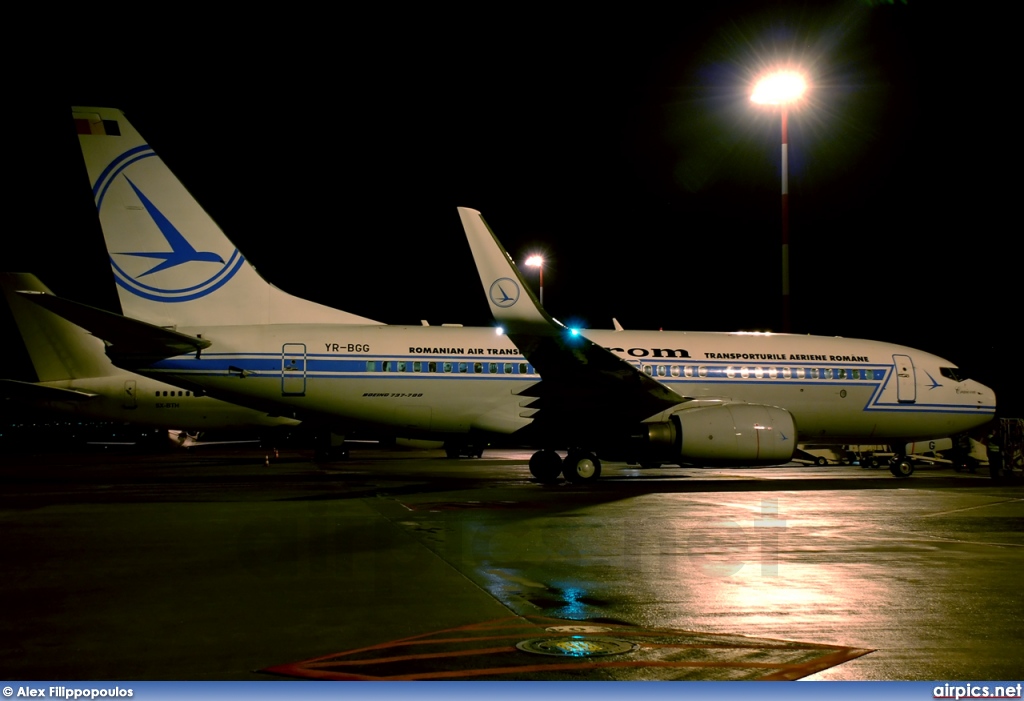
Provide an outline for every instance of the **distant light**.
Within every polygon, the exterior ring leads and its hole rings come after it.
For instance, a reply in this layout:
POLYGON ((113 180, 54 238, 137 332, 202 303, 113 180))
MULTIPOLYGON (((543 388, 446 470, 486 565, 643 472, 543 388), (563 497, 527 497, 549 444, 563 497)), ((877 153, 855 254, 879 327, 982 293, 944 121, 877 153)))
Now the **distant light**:
POLYGON ((756 83, 750 100, 756 104, 773 105, 781 105, 793 103, 801 98, 807 90, 807 84, 803 75, 794 71, 781 71, 764 76, 756 83))
POLYGON ((503 327, 499 326, 495 328, 496 334, 497 335, 503 335, 505 332, 503 327))
POLYGON ((571 335, 575 337, 575 336, 579 336, 580 333, 579 329, 574 328, 570 328, 569 330, 571 335))
POLYGON ((531 255, 526 259, 525 264, 526 266, 535 267, 542 267, 544 263, 543 257, 539 255, 531 255))

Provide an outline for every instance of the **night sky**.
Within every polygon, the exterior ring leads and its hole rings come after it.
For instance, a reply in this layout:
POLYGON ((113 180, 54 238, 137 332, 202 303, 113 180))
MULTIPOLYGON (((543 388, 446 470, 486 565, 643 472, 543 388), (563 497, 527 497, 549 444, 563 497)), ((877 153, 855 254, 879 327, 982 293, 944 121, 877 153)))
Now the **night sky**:
MULTIPOLYGON (((1020 226, 1007 211, 1013 184, 995 165, 1011 151, 990 105, 949 99, 950 84, 967 83, 963 36, 979 47, 966 12, 909 2, 687 4, 668 12, 653 5, 555 12, 502 6, 446 16, 393 9, 337 16, 188 17, 86 30, 78 45, 59 47, 66 59, 60 77, 28 74, 8 149, 13 210, 30 209, 7 229, 3 268, 34 272, 58 293, 112 309, 117 301, 69 113, 71 104, 119 107, 268 281, 289 292, 391 324, 492 323, 455 207, 478 208, 516 260, 539 248, 550 258, 544 274, 546 307, 563 322, 608 329, 614 316, 628 329, 780 330, 780 129, 778 113, 749 103, 752 78, 765 67, 797 63, 807 69, 813 91, 790 117, 791 282, 794 332, 871 338, 910 345, 948 358, 997 390, 1001 409, 1022 416, 1019 344, 1011 342, 1020 326, 1020 226)), ((16 343, 7 343, 9 376, 33 380, 16 343)))

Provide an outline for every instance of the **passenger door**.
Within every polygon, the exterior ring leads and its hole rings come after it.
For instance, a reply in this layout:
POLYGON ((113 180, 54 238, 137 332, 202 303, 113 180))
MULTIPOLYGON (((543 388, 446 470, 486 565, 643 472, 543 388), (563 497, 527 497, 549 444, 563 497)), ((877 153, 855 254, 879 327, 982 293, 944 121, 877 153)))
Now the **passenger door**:
POLYGON ((304 396, 306 387, 306 346, 302 343, 285 343, 282 348, 281 369, 281 390, 282 396, 304 396))

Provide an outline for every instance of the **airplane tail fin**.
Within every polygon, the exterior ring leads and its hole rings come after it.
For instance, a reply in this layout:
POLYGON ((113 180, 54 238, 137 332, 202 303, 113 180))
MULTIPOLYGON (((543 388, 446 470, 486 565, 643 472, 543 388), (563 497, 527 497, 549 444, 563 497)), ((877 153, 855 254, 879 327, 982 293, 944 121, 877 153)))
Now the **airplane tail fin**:
POLYGON ((51 293, 36 276, 30 274, 0 273, 0 283, 37 375, 40 382, 107 376, 118 372, 104 352, 104 342, 79 327, 17 294, 18 290, 51 293))
POLYGON ((264 281, 118 109, 75 107, 73 114, 124 315, 160 326, 185 326, 301 323, 380 324, 374 321, 289 295, 264 281))

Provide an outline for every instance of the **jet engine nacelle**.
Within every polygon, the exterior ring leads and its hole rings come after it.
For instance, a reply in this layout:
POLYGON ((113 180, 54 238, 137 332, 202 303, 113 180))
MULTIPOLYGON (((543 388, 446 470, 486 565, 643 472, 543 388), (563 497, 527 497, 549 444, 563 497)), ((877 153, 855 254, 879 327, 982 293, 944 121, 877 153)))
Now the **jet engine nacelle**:
POLYGON ((788 411, 777 407, 748 404, 725 404, 684 409, 671 415, 668 422, 647 424, 647 441, 650 446, 672 447, 672 452, 685 462, 712 464, 778 464, 790 461, 796 446, 796 432, 793 417, 788 411))

